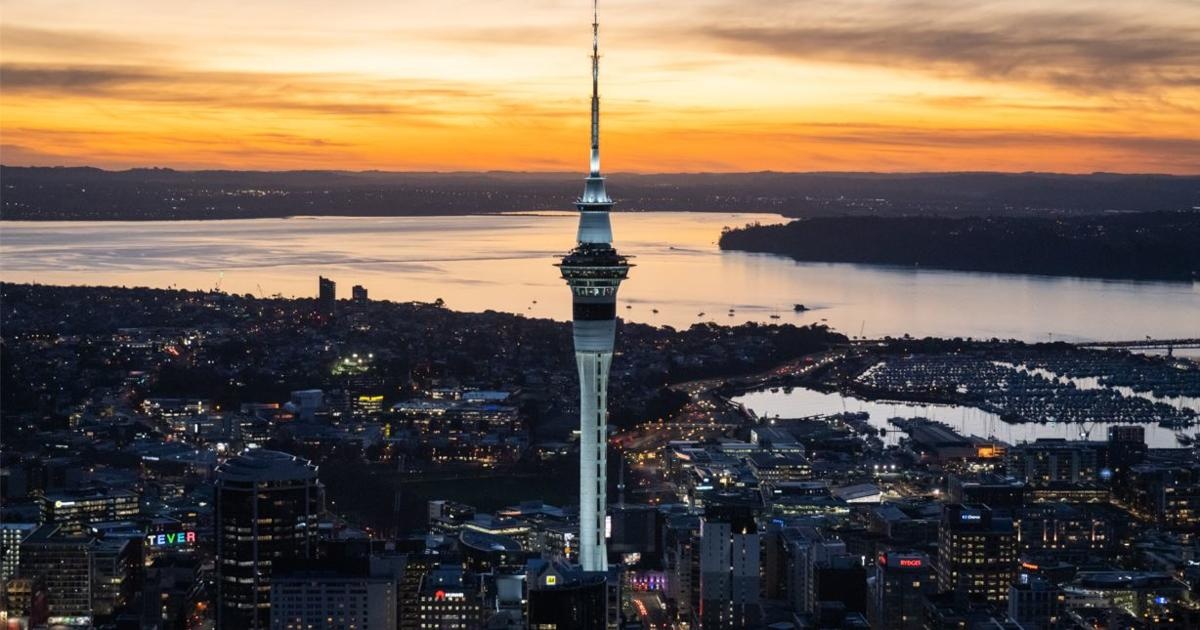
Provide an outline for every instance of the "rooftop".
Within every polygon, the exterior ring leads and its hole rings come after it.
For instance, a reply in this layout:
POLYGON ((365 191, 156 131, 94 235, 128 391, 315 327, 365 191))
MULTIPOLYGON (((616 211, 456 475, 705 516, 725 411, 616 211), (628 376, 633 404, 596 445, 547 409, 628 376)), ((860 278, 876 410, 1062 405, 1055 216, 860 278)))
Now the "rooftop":
POLYGON ((216 472, 219 481, 234 481, 251 482, 317 479, 317 467, 306 460, 286 453, 263 449, 253 449, 226 461, 217 468, 216 472))

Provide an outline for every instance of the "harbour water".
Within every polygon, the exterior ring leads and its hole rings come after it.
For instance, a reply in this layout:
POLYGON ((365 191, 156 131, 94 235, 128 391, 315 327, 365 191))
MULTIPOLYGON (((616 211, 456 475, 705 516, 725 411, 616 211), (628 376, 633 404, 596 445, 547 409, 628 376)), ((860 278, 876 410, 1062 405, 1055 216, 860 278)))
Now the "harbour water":
MULTIPOLYGON (((432 301, 441 297, 449 308, 472 311, 497 310, 565 320, 571 318, 569 294, 552 263, 574 244, 576 214, 554 213, 438 217, 300 217, 280 219, 168 222, 0 222, 0 277, 11 282, 168 287, 303 297, 316 295, 318 274, 336 280, 340 297, 348 297, 351 285, 365 285, 373 299, 432 301)), ((620 290, 619 316, 629 320, 681 328, 706 320, 728 325, 745 322, 824 323, 850 336, 929 336, 1049 340, 1109 340, 1200 337, 1200 283, 1137 282, 905 269, 849 264, 800 263, 777 256, 720 251, 715 244, 723 226, 784 222, 780 215, 712 213, 614 213, 615 244, 637 264, 620 290), (811 310, 794 313, 795 303, 803 303, 811 310)))
MULTIPOLYGON (((1009 444, 1015 444, 1040 438, 1082 439, 1084 430, 1089 430, 1088 439, 1106 440, 1108 424, 1100 423, 1086 426, 1076 423, 1031 423, 1011 424, 1000 419, 998 415, 967 406, 921 404, 885 401, 868 401, 835 393, 826 393, 798 387, 791 390, 766 390, 748 393, 734 398, 733 402, 741 404, 767 422, 771 418, 803 418, 849 412, 867 412, 870 426, 889 431, 882 439, 888 444, 894 444, 902 436, 888 420, 895 417, 911 418, 921 417, 942 422, 962 434, 997 438, 1009 444)), ((1174 431, 1152 423, 1139 425, 1144 427, 1147 444, 1153 448, 1170 448, 1179 446, 1174 431)))

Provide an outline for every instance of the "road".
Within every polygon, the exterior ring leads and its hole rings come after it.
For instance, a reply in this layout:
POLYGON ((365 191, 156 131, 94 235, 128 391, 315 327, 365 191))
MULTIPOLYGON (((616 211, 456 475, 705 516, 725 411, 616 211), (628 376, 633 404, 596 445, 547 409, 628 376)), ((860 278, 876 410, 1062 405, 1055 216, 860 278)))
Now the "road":
POLYGON ((671 630, 673 627, 663 601, 657 591, 639 591, 632 594, 633 604, 638 611, 644 630, 671 630))

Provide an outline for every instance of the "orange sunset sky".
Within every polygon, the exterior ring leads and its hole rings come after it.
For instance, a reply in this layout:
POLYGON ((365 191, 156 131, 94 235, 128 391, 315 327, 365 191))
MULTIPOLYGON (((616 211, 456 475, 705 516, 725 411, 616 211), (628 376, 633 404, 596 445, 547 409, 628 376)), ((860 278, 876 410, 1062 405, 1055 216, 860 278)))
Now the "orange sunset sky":
MULTIPOLYGON (((605 171, 1004 170, 1196 173, 1200 171, 1200 3, 1193 0, 821 0, 601 0, 603 146, 605 171)), ((8 165, 168 166, 178 168, 455 170, 582 170, 586 161, 591 7, 589 0, 292 0, 288 1, 4 0, 0 5, 0 161, 8 165)))

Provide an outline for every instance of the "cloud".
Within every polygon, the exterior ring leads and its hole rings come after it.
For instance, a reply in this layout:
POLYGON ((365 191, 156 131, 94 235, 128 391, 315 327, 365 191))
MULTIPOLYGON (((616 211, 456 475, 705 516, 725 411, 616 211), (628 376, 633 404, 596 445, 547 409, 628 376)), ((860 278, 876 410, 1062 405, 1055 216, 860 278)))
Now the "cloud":
POLYGON ((403 116, 427 126, 444 126, 454 115, 496 115, 534 117, 553 117, 579 114, 567 104, 516 102, 476 85, 424 79, 380 79, 373 77, 326 74, 194 71, 175 67, 31 64, 0 64, 0 86, 9 96, 38 95, 59 98, 99 98, 198 107, 303 112, 343 117, 403 116))
POLYGON ((694 33, 732 52, 774 55, 792 58, 879 66, 988 80, 1032 82, 1080 91, 1142 90, 1154 88, 1200 87, 1200 22, 1154 23, 1103 10, 1070 12, 1045 9, 1002 13, 982 9, 978 3, 965 2, 960 5, 929 3, 879 4, 874 12, 835 11, 814 15, 774 14, 763 4, 764 18, 726 23, 716 21, 695 27, 694 33))
POLYGON ((87 30, 57 29, 49 29, 13 24, 1 24, 0 29, 0 38, 8 54, 16 53, 31 54, 48 54, 60 58, 65 57, 86 56, 92 58, 144 57, 162 49, 162 44, 153 45, 136 39, 87 30))

